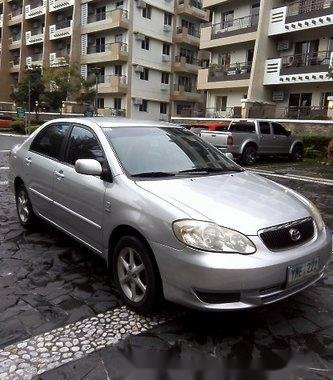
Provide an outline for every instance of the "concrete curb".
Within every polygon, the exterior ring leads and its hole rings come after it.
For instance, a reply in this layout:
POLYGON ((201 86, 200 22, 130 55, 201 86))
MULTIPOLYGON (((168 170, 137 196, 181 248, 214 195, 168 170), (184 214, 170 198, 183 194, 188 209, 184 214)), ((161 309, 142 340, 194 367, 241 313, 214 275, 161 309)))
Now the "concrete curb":
POLYGON ((25 138, 31 136, 29 135, 21 135, 9 133, 4 133, 0 132, 0 136, 5 136, 14 137, 18 137, 25 138))

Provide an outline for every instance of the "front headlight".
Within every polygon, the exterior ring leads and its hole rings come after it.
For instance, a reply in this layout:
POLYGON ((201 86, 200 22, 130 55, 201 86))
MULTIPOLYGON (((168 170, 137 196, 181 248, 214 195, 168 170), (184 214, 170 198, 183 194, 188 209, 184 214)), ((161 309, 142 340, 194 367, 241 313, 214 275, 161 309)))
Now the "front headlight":
POLYGON ((319 211, 317 207, 310 201, 308 201, 309 208, 312 215, 315 221, 319 232, 320 232, 324 229, 325 225, 325 224, 319 211))
POLYGON ((238 232, 218 225, 214 223, 194 220, 181 220, 173 223, 173 230, 178 240, 190 247, 201 250, 215 252, 249 254, 256 252, 256 246, 244 235, 238 232))

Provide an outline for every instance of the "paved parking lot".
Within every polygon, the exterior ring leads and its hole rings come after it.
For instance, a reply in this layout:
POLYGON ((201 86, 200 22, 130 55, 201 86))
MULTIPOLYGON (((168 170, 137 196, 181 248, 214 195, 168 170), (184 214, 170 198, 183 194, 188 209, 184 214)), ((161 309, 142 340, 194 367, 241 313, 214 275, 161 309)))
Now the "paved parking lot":
MULTIPOLYGON (((148 318, 138 316, 124 308, 113 286, 103 261, 65 235, 42 223, 34 232, 23 231, 16 218, 13 196, 6 183, 8 174, 6 153, 0 153, 0 375, 0 379, 163 379, 333 379, 333 264, 331 263, 327 277, 316 286, 292 298, 269 307, 238 313, 220 313, 208 314, 189 311, 172 305, 164 304, 160 314, 148 318)), ((332 186, 308 183, 285 179, 276 179, 281 183, 289 186, 307 196, 319 206, 328 225, 333 228, 333 197, 332 186)))

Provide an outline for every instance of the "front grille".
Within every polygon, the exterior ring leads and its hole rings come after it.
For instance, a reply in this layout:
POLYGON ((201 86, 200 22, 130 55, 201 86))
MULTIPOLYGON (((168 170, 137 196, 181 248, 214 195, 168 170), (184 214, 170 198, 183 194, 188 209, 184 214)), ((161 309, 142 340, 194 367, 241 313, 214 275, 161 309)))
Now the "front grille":
POLYGON ((290 223, 277 226, 267 229, 259 233, 260 237, 264 243, 269 249, 274 251, 292 248, 300 245, 305 243, 313 238, 315 232, 313 218, 307 218, 302 220, 301 220, 290 223), (296 241, 295 237, 299 232, 299 237, 296 241), (292 235, 294 238, 293 240, 292 235))
POLYGON ((232 303, 239 302, 240 300, 240 293, 216 293, 202 292, 196 291, 196 294, 201 301, 208 304, 217 304, 232 303))

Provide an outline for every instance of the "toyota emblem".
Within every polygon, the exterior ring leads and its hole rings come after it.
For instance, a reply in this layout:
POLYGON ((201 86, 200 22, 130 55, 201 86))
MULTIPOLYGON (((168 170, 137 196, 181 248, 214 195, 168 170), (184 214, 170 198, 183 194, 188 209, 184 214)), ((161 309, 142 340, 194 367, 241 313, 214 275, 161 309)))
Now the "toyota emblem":
POLYGON ((299 230, 294 228, 289 230, 290 238, 291 236, 292 241, 296 242, 300 240, 301 236, 301 234, 299 230))

